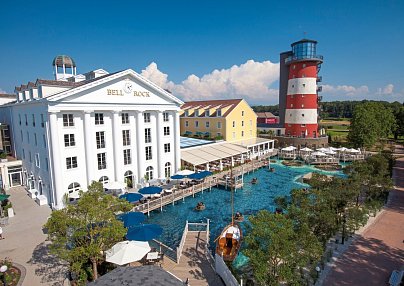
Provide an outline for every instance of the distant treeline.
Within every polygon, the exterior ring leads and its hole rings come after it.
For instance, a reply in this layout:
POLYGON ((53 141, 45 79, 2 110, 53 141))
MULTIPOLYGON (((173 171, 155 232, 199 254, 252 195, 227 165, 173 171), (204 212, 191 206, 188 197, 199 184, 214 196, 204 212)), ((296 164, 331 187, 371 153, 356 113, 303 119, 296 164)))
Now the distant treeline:
MULTIPOLYGON (((320 115, 321 118, 352 118, 353 113, 355 106, 361 103, 368 102, 377 102, 382 104, 386 107, 392 108, 394 114, 397 114, 403 106, 403 103, 397 102, 398 101, 392 103, 384 101, 374 101, 364 100, 362 101, 344 101, 322 102, 320 104, 321 108, 320 115)), ((261 105, 257 106, 251 106, 255 112, 270 112, 275 115, 279 115, 279 105, 269 105, 267 106, 261 105)))

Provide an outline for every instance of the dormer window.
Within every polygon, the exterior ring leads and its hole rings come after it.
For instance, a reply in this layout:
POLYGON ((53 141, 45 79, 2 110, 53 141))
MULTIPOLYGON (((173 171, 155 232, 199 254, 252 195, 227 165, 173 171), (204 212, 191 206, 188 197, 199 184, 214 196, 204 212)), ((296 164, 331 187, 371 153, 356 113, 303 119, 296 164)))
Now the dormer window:
POLYGON ((209 117, 210 115, 210 111, 209 110, 205 110, 205 117, 209 117))
POLYGON ((199 116, 199 110, 195 110, 194 114, 196 118, 197 117, 199 116))
POLYGON ((219 109, 217 111, 217 117, 221 117, 222 115, 222 111, 223 110, 219 109))
POLYGON ((188 117, 189 115, 189 111, 187 109, 185 112, 185 117, 188 117))

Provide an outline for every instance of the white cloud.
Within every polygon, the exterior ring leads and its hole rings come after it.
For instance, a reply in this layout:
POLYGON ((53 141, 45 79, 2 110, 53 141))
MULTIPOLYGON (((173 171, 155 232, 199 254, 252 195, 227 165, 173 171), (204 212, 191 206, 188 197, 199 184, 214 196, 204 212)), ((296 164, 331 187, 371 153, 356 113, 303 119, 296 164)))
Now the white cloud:
POLYGON ((157 64, 153 62, 143 70, 141 74, 161 87, 169 90, 175 95, 186 101, 195 100, 206 100, 222 98, 243 98, 252 103, 263 102, 270 104, 276 104, 278 101, 278 90, 270 87, 279 79, 279 64, 268 61, 260 62, 256 62, 252 59, 239 66, 235 65, 228 69, 215 70, 208 74, 199 77, 193 74, 190 75, 178 85, 168 80, 168 75, 158 70, 157 64))
POLYGON ((337 96, 341 96, 352 97, 360 95, 365 95, 369 93, 369 89, 368 86, 364 85, 357 87, 352 86, 348 85, 341 85, 335 86, 329 85, 325 84, 327 85, 322 85, 322 90, 324 94, 328 93, 329 94, 337 96))
POLYGON ((380 88, 378 90, 378 94, 381 95, 392 95, 394 90, 394 86, 393 84, 389 84, 385 86, 386 87, 380 88))

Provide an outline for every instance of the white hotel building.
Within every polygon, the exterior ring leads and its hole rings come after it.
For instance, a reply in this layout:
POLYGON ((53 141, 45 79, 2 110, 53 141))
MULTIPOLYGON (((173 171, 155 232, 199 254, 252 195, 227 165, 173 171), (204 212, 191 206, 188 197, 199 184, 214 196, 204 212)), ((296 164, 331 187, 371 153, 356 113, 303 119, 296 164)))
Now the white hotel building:
POLYGON ((16 102, 0 106, 0 121, 11 125, 15 156, 22 161, 22 180, 29 190, 47 201, 49 205, 56 209, 63 207, 63 198, 65 194, 74 193, 79 189, 85 190, 92 181, 100 181, 104 183, 111 181, 124 182, 127 178, 132 180, 133 184, 142 183, 146 179, 167 178, 180 169, 180 130, 179 111, 183 102, 130 69, 110 74, 103 70, 97 70, 81 75, 76 75, 76 66, 71 58, 64 56, 59 56, 54 59, 55 80, 39 80, 16 88, 16 102))

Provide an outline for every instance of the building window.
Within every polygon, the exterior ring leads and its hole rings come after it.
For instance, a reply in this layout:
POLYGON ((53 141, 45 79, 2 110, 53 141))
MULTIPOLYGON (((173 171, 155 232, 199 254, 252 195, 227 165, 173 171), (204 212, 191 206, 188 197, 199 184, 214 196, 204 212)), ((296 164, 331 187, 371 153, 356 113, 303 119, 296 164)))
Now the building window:
POLYGON ((127 113, 123 113, 121 114, 122 124, 129 124, 129 114, 127 113))
POLYGON ((293 104, 291 104, 290 107, 293 108, 293 104))
POLYGON ((221 132, 217 132, 217 137, 222 137, 222 133, 221 132))
POLYGON ((300 97, 304 98, 306 96, 303 95, 300 97))
POLYGON ((166 112, 164 112, 163 115, 163 120, 164 122, 168 122, 169 120, 169 114, 166 112))
POLYGON ((294 88, 294 85, 292 83, 292 88, 294 88))
POLYGON ((302 117, 304 117, 304 114, 302 114, 302 117))
POLYGON ((195 127, 199 127, 199 122, 197 121, 195 121, 195 127))
POLYGON ((49 169, 49 163, 48 158, 45 158, 45 168, 47 172, 49 169))
POLYGON ((217 122, 217 128, 220 129, 221 129, 221 122, 217 122))
POLYGON ((205 110, 205 116, 208 117, 210 116, 210 110, 205 110))
POLYGON ((291 67, 294 69, 297 67, 294 65, 291 67))
POLYGON ((302 74, 302 78, 305 78, 305 74, 302 74))
POLYGON ((24 131, 20 130, 21 140, 21 142, 25 141, 23 139, 23 132, 24 131))
POLYGON ((199 116, 199 110, 195 110, 194 112, 194 116, 197 117, 199 116))
POLYGON ((151 121, 150 113, 146 113, 142 114, 144 115, 144 123, 150 123, 151 121))
POLYGON ((46 137, 44 133, 42 137, 43 137, 43 145, 45 149, 47 147, 46 138, 46 137))
POLYGON ((189 125, 189 121, 185 121, 185 127, 188 127, 189 125))
POLYGON ((306 124, 301 124, 301 127, 306 127, 306 124))
POLYGON ((209 128, 210 126, 210 122, 208 121, 207 120, 205 124, 206 128, 209 128))
POLYGON ((107 168, 106 161, 106 153, 99 153, 97 154, 98 170, 105 169, 107 168))
POLYGON ((22 158, 25 159, 25 151, 26 150, 22 149, 22 158))
POLYGON ((185 115, 183 116, 188 117, 189 115, 189 111, 187 109, 184 113, 185 115))
POLYGON ((35 121, 35 114, 32 114, 32 125, 34 128, 36 124, 35 121))
POLYGON ((250 128, 252 125, 252 120, 250 120, 250 128))
POLYGON ((29 162, 32 163, 32 155, 30 150, 29 153, 29 162))
POLYGON ((69 169, 77 168, 78 164, 77 163, 77 158, 76 156, 74 157, 67 157, 66 160, 66 168, 69 169))
POLYGON ((131 144, 130 139, 130 130, 122 130, 123 146, 129 146, 131 144))
POLYGON ((34 141, 36 147, 37 145, 37 136, 35 132, 34 134, 34 141))
POLYGON ((133 176, 133 172, 129 170, 124 173, 124 181, 130 189, 131 188, 133 187, 133 180, 134 180, 133 176))
POLYGON ((306 66, 306 64, 303 64, 302 67, 305 68, 306 66))
POLYGON ((234 131, 232 134, 232 138, 235 139, 236 135, 236 133, 234 131))
POLYGON ((145 131, 145 143, 151 143, 151 130, 150 128, 146 128, 145 131))
POLYGON ((103 113, 95 113, 95 125, 103 125, 104 123, 103 113))
POLYGON ((25 125, 28 126, 28 121, 26 113, 25 116, 25 125))
POLYGON ((35 156, 35 163, 36 167, 40 168, 40 158, 39 153, 36 153, 35 156))
POLYGON ((244 131, 241 131, 241 136, 244 137, 244 131))
POLYGON ((168 127, 164 127, 164 136, 166 136, 170 135, 170 128, 168 127))
POLYGON ((304 104, 302 104, 301 106, 303 109, 304 105, 304 104))
POLYGON ((244 121, 241 121, 241 126, 244 127, 244 121))
POLYGON ((63 114, 63 126, 65 127, 69 127, 74 126, 73 114, 63 114))
POLYGON ((170 178, 171 176, 171 164, 172 163, 168 162, 166 163, 165 164, 165 178, 170 178))
POLYGON ((98 131, 100 132, 96 132, 96 141, 97 149, 105 148, 105 132, 103 131, 98 131))
POLYGON ((244 116, 244 111, 242 111, 242 116, 244 116))
POLYGON ((71 202, 77 200, 76 195, 79 193, 80 189, 80 184, 76 182, 72 183, 68 186, 68 193, 69 201, 71 202))
POLYGON ((18 114, 19 121, 19 125, 21 125, 21 116, 22 115, 18 114))
POLYGON ((108 183, 109 182, 109 178, 107 176, 103 176, 99 179, 99 183, 100 182, 104 185, 108 183))
POLYGON ((165 143, 164 146, 164 152, 166 153, 170 153, 170 143, 165 143))
POLYGON ((303 84, 301 85, 304 87, 307 85, 303 84))
POLYGON ((236 125, 236 122, 234 120, 232 123, 232 124, 233 129, 236 125))
POLYGON ((150 146, 146 146, 145 149, 146 156, 146 160, 151 160, 152 158, 152 147, 150 146))
POLYGON ((64 137, 65 147, 70 147, 75 146, 75 138, 74 134, 65 134, 64 137))
POLYGON ((45 125, 44 120, 44 116, 45 115, 41 114, 41 127, 44 127, 45 125))
POLYGON ((217 117, 221 117, 222 115, 222 111, 223 110, 219 109, 217 111, 217 117))
POLYGON ((148 180, 152 180, 153 178, 153 168, 152 166, 148 166, 146 169, 145 179, 148 180))
POLYGON ((30 142, 30 138, 28 130, 27 132, 27 142, 29 145, 30 142))
POLYGON ((291 95, 290 98, 293 99, 294 97, 294 95, 291 95))
POLYGON ((125 149, 123 150, 124 160, 124 165, 128 165, 132 163, 131 158, 131 150, 129 149, 125 149))

